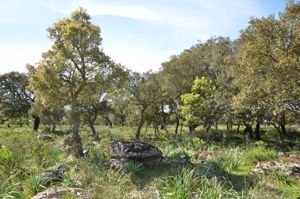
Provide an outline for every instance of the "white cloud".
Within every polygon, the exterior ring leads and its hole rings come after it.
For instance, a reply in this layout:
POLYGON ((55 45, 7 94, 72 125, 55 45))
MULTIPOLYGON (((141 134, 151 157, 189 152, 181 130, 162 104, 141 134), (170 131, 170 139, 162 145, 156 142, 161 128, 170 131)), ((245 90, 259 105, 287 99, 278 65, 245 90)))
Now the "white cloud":
POLYGON ((27 70, 26 69, 25 67, 27 63, 32 64, 36 63, 37 62, 41 59, 42 52, 46 51, 48 49, 40 46, 32 45, 10 44, 5 44, 2 43, 0 47, 0 54, 5 56, 1 56, 0 69, 0 74, 12 71, 19 71, 23 72, 27 70))

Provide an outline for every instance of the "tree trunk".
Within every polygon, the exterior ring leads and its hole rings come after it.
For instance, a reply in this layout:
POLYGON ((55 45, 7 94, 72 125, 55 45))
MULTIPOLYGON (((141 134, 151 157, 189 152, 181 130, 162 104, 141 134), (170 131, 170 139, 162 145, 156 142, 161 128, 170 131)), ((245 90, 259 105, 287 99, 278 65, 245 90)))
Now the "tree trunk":
POLYGON ((204 128, 206 129, 206 133, 209 133, 211 128, 211 125, 208 125, 204 128))
POLYGON ((260 124, 260 121, 258 121, 256 122, 255 133, 255 140, 261 140, 260 124))
POLYGON ((246 137, 247 140, 253 140, 254 139, 253 130, 251 125, 247 123, 245 123, 245 127, 246 127, 244 130, 246 137))
POLYGON ((96 137, 96 135, 97 137, 96 132, 93 122, 89 122, 89 126, 91 130, 92 134, 91 135, 92 137, 96 137))
POLYGON ((218 130, 218 122, 215 122, 215 130, 218 130))
POLYGON ((51 132, 55 132, 56 128, 56 124, 54 123, 52 126, 51 132))
POLYGON ((176 117, 176 121, 175 134, 176 136, 178 134, 178 130, 180 123, 180 119, 176 117))
POLYGON ((35 115, 31 117, 35 118, 34 119, 34 125, 33 130, 37 132, 40 124, 40 117, 35 115))
POLYGON ((281 141, 285 140, 284 139, 280 126, 279 124, 277 127, 275 123, 271 123, 275 128, 277 131, 279 135, 281 141))
POLYGON ((110 117, 104 117, 106 121, 110 128, 111 128, 113 124, 109 118, 110 117))
POLYGON ((136 133, 136 134, 135 138, 138 139, 140 139, 140 133, 144 123, 144 117, 142 112, 142 115, 140 119, 136 133))
POLYGON ((78 107, 73 105, 72 108, 72 129, 74 144, 76 146, 72 146, 74 147, 73 150, 75 157, 82 157, 84 156, 83 152, 81 139, 79 134, 80 120, 80 116, 77 110, 78 107))
POLYGON ((281 117, 280 126, 282 135, 285 137, 286 137, 287 133, 285 125, 286 123, 285 114, 283 113, 281 117))
POLYGON ((240 131, 240 123, 238 123, 237 126, 237 132, 239 135, 240 131))
POLYGON ((189 131, 190 135, 195 135, 196 133, 196 125, 190 125, 189 127, 189 131))

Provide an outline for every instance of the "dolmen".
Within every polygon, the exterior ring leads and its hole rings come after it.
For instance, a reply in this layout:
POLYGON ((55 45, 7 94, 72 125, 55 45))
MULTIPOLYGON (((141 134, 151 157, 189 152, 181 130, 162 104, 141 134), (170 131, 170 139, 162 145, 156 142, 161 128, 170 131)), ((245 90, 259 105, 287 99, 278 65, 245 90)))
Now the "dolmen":
POLYGON ((185 164, 187 161, 177 160, 170 160, 162 155, 162 151, 158 148, 150 144, 141 141, 129 140, 118 140, 110 142, 110 153, 111 159, 107 162, 107 166, 114 169, 125 170, 128 164, 133 161, 140 163, 145 166, 157 166, 163 164, 185 164))

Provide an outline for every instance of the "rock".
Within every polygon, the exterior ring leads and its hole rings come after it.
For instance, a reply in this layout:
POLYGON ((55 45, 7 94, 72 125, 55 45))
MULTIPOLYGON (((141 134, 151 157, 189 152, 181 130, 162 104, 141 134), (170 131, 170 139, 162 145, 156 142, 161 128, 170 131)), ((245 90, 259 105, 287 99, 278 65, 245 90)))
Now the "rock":
POLYGON ((53 169, 49 169, 43 172, 40 176, 43 181, 43 185, 46 186, 48 186, 52 184, 52 183, 61 182, 63 177, 63 175, 67 170, 68 169, 66 165, 64 164, 62 164, 53 169))
POLYGON ((58 188, 54 189, 52 188, 45 191, 39 193, 35 196, 32 197, 32 199, 57 199, 68 194, 72 194, 75 198, 84 198, 85 193, 84 192, 82 189, 76 188, 58 188))
POLYGON ((189 160, 190 159, 185 158, 177 159, 178 160, 173 160, 167 157, 163 157, 161 150, 154 146, 144 142, 123 140, 125 141, 112 141, 110 144, 110 154, 112 158, 105 164, 111 168, 126 171, 126 168, 130 161, 136 161, 143 164, 145 166, 156 166, 164 164, 168 165, 181 166, 192 165, 189 160))
POLYGON ((112 158, 123 158, 142 159, 154 157, 162 157, 162 153, 158 148, 153 146, 153 145, 143 142, 137 141, 131 141, 126 140, 122 141, 112 141, 110 144, 110 154, 112 158))
POLYGON ((161 150, 160 150, 152 145, 144 142, 136 141, 122 140, 124 141, 112 141, 110 144, 110 154, 112 158, 112 159, 107 162, 107 166, 111 168, 126 171, 126 167, 130 162, 131 161, 137 161, 141 163, 146 166, 156 166, 162 164, 164 159, 161 150))
POLYGON ((198 160, 204 161, 214 158, 219 158, 220 156, 221 155, 217 152, 211 151, 205 151, 201 152, 198 156, 198 160))
POLYGON ((140 159, 139 162, 141 162, 143 165, 148 166, 157 166, 163 164, 167 163, 166 162, 165 158, 163 157, 149 157, 151 158, 140 159))
POLYGON ((54 142, 54 140, 51 136, 45 135, 39 135, 38 138, 39 139, 46 142, 54 142))
POLYGON ((182 158, 174 160, 169 160, 165 163, 167 164, 175 166, 187 166, 191 165, 190 166, 192 165, 189 159, 185 158, 182 158))
POLYGON ((127 158, 121 158, 115 159, 117 158, 113 158, 109 160, 106 164, 108 166, 113 169, 121 170, 125 171, 126 170, 126 166, 129 164, 130 160, 127 158))
POLYGON ((297 178, 300 178, 300 159, 295 156, 291 156, 287 157, 282 157, 278 159, 269 161, 259 162, 253 169, 253 170, 255 173, 264 174, 268 174, 274 171, 278 170, 282 170, 286 175, 297 178))

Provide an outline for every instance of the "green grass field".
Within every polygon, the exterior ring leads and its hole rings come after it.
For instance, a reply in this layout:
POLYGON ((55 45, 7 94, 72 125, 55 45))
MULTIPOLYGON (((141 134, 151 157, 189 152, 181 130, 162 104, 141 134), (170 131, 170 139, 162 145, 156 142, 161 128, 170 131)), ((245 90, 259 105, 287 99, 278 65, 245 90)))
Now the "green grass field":
MULTIPOLYGON (((277 139, 275 134, 271 128, 264 127, 263 141, 248 143, 237 143, 233 140, 224 144, 218 141, 205 141, 195 136, 190 138, 187 133, 187 129, 183 129, 182 135, 175 137, 172 133, 174 127, 169 127, 169 135, 164 131, 160 132, 157 137, 154 137, 153 129, 149 128, 147 132, 143 129, 142 137, 144 141, 151 143, 161 149, 164 155, 175 158, 183 156, 188 156, 193 164, 199 162, 199 154, 204 151, 214 152, 219 155, 206 161, 206 166, 197 169, 191 168, 168 166, 147 167, 134 163, 130 165, 128 173, 109 169, 104 165, 109 158, 109 141, 116 139, 129 139, 134 137, 135 128, 127 127, 113 127, 97 126, 97 132, 102 140, 96 142, 89 136, 90 130, 84 126, 80 131, 84 149, 88 150, 88 157, 81 159, 77 159, 66 153, 61 145, 61 143, 70 131, 68 126, 61 126, 57 128, 66 134, 59 134, 47 133, 56 140, 48 143, 37 139, 38 134, 47 134, 42 126, 39 133, 32 132, 31 127, 26 126, 21 128, 0 126, 0 143, 2 147, 0 151, 0 198, 29 198, 48 188, 42 185, 41 173, 47 169, 63 163, 70 168, 64 175, 62 182, 52 184, 51 187, 78 187, 88 191, 91 198, 205 198, 210 199, 219 198, 270 198, 295 199, 300 197, 300 179, 290 177, 279 171, 275 171, 267 175, 259 175, 252 172, 252 168, 260 161, 275 159, 280 156, 293 154, 300 158, 300 152, 291 148, 282 151, 274 147, 269 146, 268 142, 277 139), (202 173, 196 176, 195 173, 202 173)), ((291 135, 291 141, 299 143, 297 137, 291 135)), ((74 198, 74 196, 65 196, 61 198, 74 198)), ((243 138, 243 134, 235 135, 243 138)), ((222 132, 214 130, 216 134, 222 132)))

